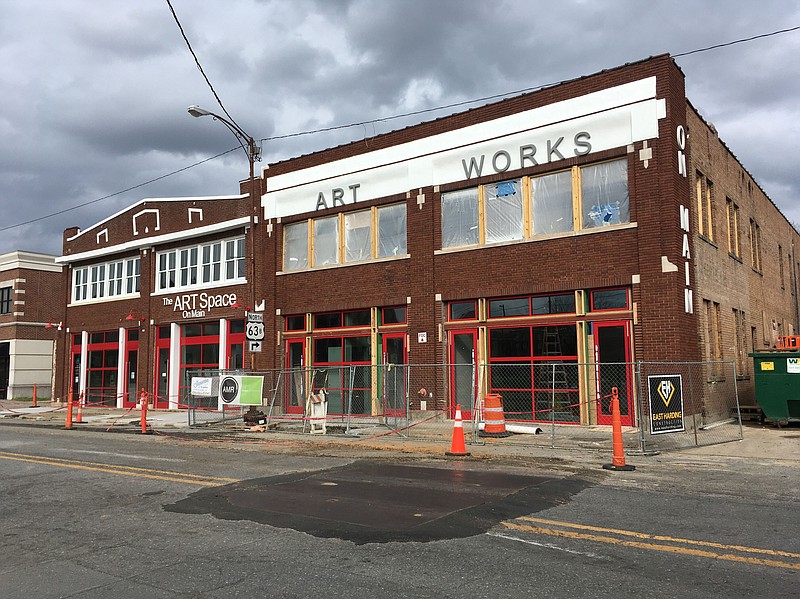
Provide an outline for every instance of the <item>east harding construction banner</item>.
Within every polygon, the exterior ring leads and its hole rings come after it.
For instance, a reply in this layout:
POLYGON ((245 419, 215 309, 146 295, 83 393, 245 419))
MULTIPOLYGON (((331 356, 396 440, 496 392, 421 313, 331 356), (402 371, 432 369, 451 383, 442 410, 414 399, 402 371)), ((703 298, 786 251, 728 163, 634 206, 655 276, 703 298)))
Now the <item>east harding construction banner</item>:
POLYGON ((658 434, 674 432, 681 432, 685 430, 683 414, 682 380, 681 375, 663 375, 659 376, 648 376, 648 380, 650 415, 650 434, 658 434))

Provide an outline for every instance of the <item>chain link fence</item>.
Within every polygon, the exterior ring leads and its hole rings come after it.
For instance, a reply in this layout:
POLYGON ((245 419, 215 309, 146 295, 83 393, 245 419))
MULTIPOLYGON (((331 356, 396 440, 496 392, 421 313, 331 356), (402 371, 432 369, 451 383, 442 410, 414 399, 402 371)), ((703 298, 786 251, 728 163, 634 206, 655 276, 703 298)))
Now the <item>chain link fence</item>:
POLYGON ((643 451, 659 451, 723 443, 743 439, 737 380, 736 366, 734 362, 707 362, 703 363, 636 363, 639 401, 637 405, 640 435, 640 446, 643 451), (682 423, 676 418, 669 418, 678 402, 682 402, 682 423))
POLYGON ((330 366, 258 372, 197 371, 186 375, 181 403, 189 406, 189 425, 196 426, 236 421, 264 427, 265 431, 337 434, 362 438, 394 435, 411 440, 451 441, 456 407, 460 406, 467 443, 497 442, 564 448, 575 447, 605 449, 611 448, 612 394, 618 394, 624 445, 630 451, 650 452, 727 442, 742 438, 734 363, 580 363, 562 360, 544 360, 527 363, 408 365, 401 364, 330 366), (262 405, 256 408, 220 405, 215 393, 210 397, 197 397, 189 393, 192 375, 218 378, 227 374, 246 374, 264 377, 262 405), (502 396, 504 424, 513 437, 487 440, 484 436, 483 402, 488 392, 502 396))

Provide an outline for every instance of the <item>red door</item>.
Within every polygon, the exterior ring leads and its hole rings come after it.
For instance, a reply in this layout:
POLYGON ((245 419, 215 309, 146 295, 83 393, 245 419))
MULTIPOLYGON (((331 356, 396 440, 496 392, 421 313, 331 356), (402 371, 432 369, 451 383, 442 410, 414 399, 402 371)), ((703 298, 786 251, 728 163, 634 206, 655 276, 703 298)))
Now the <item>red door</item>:
POLYGON ((304 369, 306 340, 301 339, 286 340, 285 364, 284 405, 286 413, 302 414, 305 408, 306 390, 306 370, 304 369))
POLYGON ((407 358, 405 333, 383 334, 382 344, 383 348, 383 360, 381 388, 381 393, 384 413, 391 416, 401 416, 406 414, 406 370, 407 358))
POLYGON ((635 420, 632 387, 632 371, 630 361, 630 321, 614 321, 614 322, 593 323, 596 369, 598 384, 598 424, 612 424, 611 397, 613 387, 618 388, 621 420, 622 426, 633 426, 635 420))
POLYGON ((471 419, 477 388, 477 370, 476 366, 477 330, 469 330, 453 331, 449 332, 450 342, 450 396, 449 409, 452 417, 454 417, 456 405, 461 405, 462 418, 471 419))

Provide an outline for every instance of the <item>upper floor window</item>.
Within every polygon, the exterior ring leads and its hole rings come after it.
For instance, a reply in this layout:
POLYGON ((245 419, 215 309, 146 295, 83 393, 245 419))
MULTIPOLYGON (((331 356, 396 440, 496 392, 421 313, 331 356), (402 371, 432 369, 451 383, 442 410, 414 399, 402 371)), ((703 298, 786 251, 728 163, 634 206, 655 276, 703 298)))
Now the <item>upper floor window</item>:
POLYGON ((73 269, 72 292, 72 303, 93 300, 101 300, 113 297, 135 296, 140 290, 140 282, 139 275, 141 258, 137 257, 81 267, 73 269))
POLYGON ((696 171, 696 198, 698 225, 698 231, 700 235, 713 242, 715 238, 714 233, 714 186, 712 182, 703 175, 700 171, 696 171))
POLYGON ((750 219, 750 229, 751 251, 751 267, 757 271, 761 271, 761 240, 760 227, 754 220, 750 219))
POLYGON ((548 174, 484 185, 474 188, 443 193, 441 198, 442 214, 442 249, 512 241, 539 236, 621 224, 630 222, 630 201, 628 187, 627 159, 620 159, 548 174))
POLYGON ((215 283, 244 282, 246 275, 246 263, 245 252, 246 242, 244 236, 231 239, 223 240, 161 252, 156 256, 156 291, 178 289, 215 283))
POLYGON ((284 271, 292 271, 366 261, 375 259, 406 255, 406 204, 388 205, 290 224, 284 228, 284 271))
POLYGON ((730 254, 738 259, 741 255, 740 251, 739 230, 739 206, 728 197, 726 200, 726 208, 728 224, 728 234, 727 238, 729 255, 730 254))
POLYGON ((13 292, 12 287, 4 287, 0 289, 0 314, 10 314, 12 305, 12 294, 13 292))

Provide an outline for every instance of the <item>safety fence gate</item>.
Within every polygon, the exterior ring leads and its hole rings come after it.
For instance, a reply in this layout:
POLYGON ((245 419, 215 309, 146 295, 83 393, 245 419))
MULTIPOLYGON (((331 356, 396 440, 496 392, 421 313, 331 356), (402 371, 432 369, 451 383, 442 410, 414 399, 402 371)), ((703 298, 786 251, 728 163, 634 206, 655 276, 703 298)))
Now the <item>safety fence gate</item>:
POLYGON ((262 404, 256 408, 224 405, 216 396, 197 397, 188 392, 192 387, 188 375, 183 388, 188 390, 182 402, 189 406, 189 426, 247 420, 264 426, 265 431, 338 434, 362 438, 389 435, 414 440, 450 441, 457 405, 462 416, 465 439, 472 444, 483 443, 486 412, 485 399, 488 394, 501 396, 504 424, 515 437, 502 442, 557 447, 605 448, 610 442, 612 390, 618 394, 625 444, 628 450, 659 451, 726 442, 742 438, 735 364, 731 362, 697 363, 585 363, 545 360, 528 363, 453 364, 421 365, 393 364, 332 366, 253 372, 204 371, 191 374, 219 379, 229 373, 264 376, 262 404))

